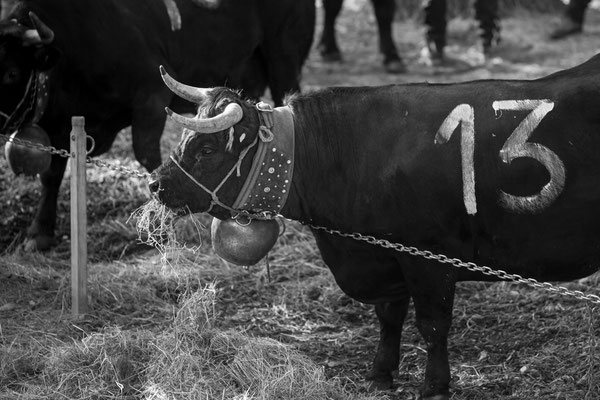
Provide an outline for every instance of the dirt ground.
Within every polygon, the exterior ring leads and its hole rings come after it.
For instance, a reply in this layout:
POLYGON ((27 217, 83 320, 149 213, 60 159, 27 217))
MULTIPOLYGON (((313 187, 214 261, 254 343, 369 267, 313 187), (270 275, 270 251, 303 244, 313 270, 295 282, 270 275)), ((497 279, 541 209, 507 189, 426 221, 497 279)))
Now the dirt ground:
MULTIPOLYGON (((30 355, 35 349, 43 356, 55 347, 111 326, 159 332, 168 329, 180 294, 216 280, 220 289, 218 306, 222 329, 241 329, 251 335, 267 337, 290 343, 323 367, 328 377, 340 379, 355 393, 365 393, 361 378, 370 366, 379 334, 371 307, 353 301, 340 292, 320 258, 308 229, 292 222, 270 256, 270 282, 263 264, 246 270, 226 264, 212 253, 206 228, 200 234, 203 244, 196 253, 185 253, 183 262, 165 266, 158 252, 140 244, 128 215, 148 198, 146 183, 92 168, 89 177, 90 314, 82 320, 70 318, 68 191, 66 186, 59 202, 59 247, 47 254, 26 254, 19 245, 39 192, 35 181, 9 176, 5 160, 0 159, 0 249, 0 354, 0 398, 10 399, 35 382, 41 368, 30 355)), ((450 347, 454 399, 599 399, 596 309, 581 301, 511 284, 468 283, 458 287, 450 347)), ((374 19, 368 2, 355 1, 342 12, 338 29, 344 62, 324 63, 314 49, 304 71, 303 90, 332 86, 380 85, 413 82, 454 82, 478 79, 532 79, 579 64, 597 53, 600 46, 600 13, 589 11, 584 34, 555 43, 546 39, 558 16, 523 14, 502 19, 502 40, 487 61, 480 55, 476 24, 472 20, 454 19, 449 25, 448 55, 459 60, 457 69, 430 67, 423 58, 424 28, 417 20, 397 21, 394 26, 396 41, 410 71, 402 75, 385 74, 377 48, 374 19)), ((403 336, 401 364, 393 391, 379 394, 380 399, 415 399, 424 374, 425 347, 414 327, 414 317, 411 310, 403 336)), ((137 168, 125 134, 105 158, 137 168)), ((570 288, 598 294, 597 276, 566 285, 570 288)), ((176 140, 176 134, 167 129, 165 152, 176 140)), ((197 233, 189 228, 189 237, 197 233)))

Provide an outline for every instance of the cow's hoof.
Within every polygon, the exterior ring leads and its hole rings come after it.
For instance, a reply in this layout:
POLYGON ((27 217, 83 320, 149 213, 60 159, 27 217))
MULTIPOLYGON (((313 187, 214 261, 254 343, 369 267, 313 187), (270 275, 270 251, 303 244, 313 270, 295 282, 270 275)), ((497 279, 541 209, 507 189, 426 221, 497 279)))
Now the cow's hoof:
POLYGON ((393 379, 392 375, 389 373, 379 371, 371 370, 365 375, 367 389, 371 391, 380 391, 392 389, 393 379))
POLYGON ((323 61, 328 62, 340 62, 342 61, 342 57, 341 52, 337 49, 328 49, 322 46, 320 47, 319 48, 319 52, 323 61))
POLYGON ((24 250, 27 252, 46 251, 50 249, 56 245, 56 238, 48 236, 42 236, 40 235, 35 237, 27 239, 24 244, 24 250))
POLYGON ((566 17, 562 19, 560 24, 549 36, 551 40, 556 40, 564 38, 571 35, 578 34, 582 32, 582 24, 576 22, 566 17))
POLYGON ((384 67, 387 73, 398 74, 404 73, 408 70, 404 62, 400 59, 394 59, 396 60, 391 60, 384 63, 384 67))

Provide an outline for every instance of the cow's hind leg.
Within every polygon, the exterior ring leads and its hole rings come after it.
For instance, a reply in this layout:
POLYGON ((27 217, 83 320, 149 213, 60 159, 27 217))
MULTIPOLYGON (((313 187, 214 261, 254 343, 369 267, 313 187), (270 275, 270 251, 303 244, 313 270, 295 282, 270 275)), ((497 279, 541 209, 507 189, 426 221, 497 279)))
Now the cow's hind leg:
POLYGON ((382 390, 389 389, 392 385, 393 381, 392 372, 398 368, 399 364, 399 359, 400 343, 403 324, 407 313, 410 299, 407 292, 406 298, 396 302, 384 303, 375 305, 375 311, 380 323, 380 339, 372 368, 366 375, 366 379, 371 382, 371 387, 375 389, 382 390))
POLYGON ((396 6, 395 0, 372 0, 375 15, 378 26, 380 51, 384 58, 383 64, 387 72, 392 73, 402 73, 406 72, 406 66, 399 55, 392 36, 392 25, 395 14, 396 6))
POLYGON ((403 268, 407 284, 414 304, 416 317, 416 325, 426 344, 427 352, 427 361, 424 385, 422 391, 423 400, 449 400, 449 392, 450 372, 447 348, 448 333, 451 325, 452 312, 456 278, 454 272, 447 267, 436 262, 423 260, 418 262, 412 262, 410 268, 403 268))
POLYGON ((340 61, 342 58, 336 39, 335 26, 335 22, 343 4, 343 0, 323 0, 324 18, 323 27, 318 47, 320 54, 325 61, 340 61))

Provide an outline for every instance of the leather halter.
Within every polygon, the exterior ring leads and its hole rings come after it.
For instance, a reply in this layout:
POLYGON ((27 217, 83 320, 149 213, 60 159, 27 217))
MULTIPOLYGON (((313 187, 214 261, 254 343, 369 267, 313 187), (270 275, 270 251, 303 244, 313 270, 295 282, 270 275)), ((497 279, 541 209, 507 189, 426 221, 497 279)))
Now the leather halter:
POLYGON ((256 105, 261 123, 256 139, 241 152, 237 161, 213 191, 209 189, 198 181, 175 160, 171 154, 170 158, 179 169, 193 182, 211 196, 211 202, 209 207, 205 212, 210 212, 215 205, 219 206, 230 211, 233 219, 243 216, 252 219, 274 219, 283 207, 288 196, 293 174, 294 136, 293 118, 289 107, 280 107, 273 109, 270 105, 261 102, 256 105), (237 198, 230 207, 219 200, 217 193, 236 169, 239 177, 239 167, 251 148, 259 144, 246 180, 237 198))

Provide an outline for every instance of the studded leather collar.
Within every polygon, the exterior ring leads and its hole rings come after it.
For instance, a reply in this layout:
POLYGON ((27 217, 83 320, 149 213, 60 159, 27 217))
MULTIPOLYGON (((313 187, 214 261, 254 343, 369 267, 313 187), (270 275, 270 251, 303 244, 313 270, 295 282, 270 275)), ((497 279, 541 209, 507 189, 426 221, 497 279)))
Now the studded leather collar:
POLYGON ((293 175, 294 157, 294 127, 292 113, 288 106, 273 108, 269 105, 261 102, 256 105, 262 125, 259 129, 259 143, 249 174, 232 208, 246 211, 252 214, 260 214, 268 218, 272 218, 279 214, 288 197, 293 175))

